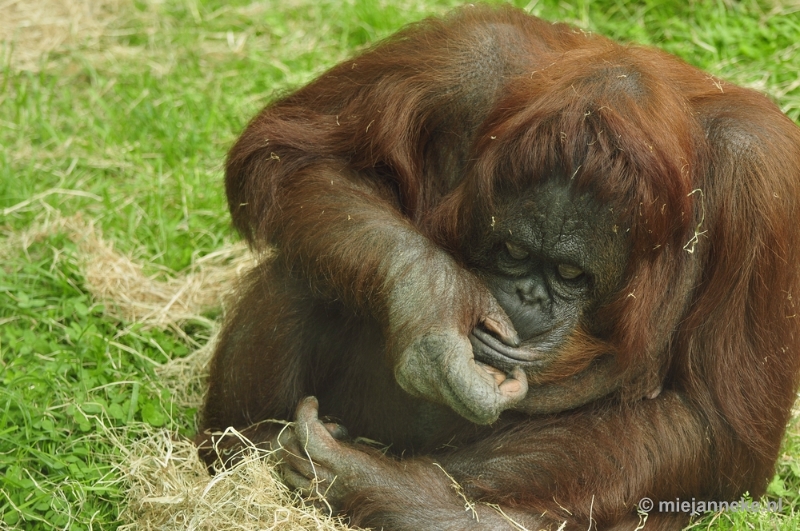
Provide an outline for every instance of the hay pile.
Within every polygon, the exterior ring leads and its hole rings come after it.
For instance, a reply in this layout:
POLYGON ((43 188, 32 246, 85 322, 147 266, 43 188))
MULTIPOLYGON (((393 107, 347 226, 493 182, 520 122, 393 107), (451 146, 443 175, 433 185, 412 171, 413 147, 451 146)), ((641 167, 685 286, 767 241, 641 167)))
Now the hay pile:
POLYGON ((127 474, 130 479, 129 504, 122 515, 129 523, 119 528, 125 530, 172 530, 179 529, 202 530, 321 530, 340 531, 348 529, 342 523, 307 505, 277 480, 273 467, 263 454, 253 451, 237 467, 211 478, 197 456, 194 445, 185 440, 175 440, 164 430, 154 430, 131 449, 127 464, 127 474))

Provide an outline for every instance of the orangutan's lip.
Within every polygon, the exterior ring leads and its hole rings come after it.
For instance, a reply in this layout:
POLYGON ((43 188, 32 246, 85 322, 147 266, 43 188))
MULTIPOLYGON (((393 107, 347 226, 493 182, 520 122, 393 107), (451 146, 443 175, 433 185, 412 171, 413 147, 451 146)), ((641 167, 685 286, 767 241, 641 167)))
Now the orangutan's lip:
MULTIPOLYGON (((526 348, 517 348, 509 346, 503 343, 493 335, 479 328, 472 329, 471 335, 481 343, 487 347, 490 352, 499 354, 511 360, 522 362, 532 362, 541 361, 543 358, 542 354, 534 350, 526 348)), ((486 356, 480 356, 486 352, 475 352, 476 358, 480 361, 486 356)))

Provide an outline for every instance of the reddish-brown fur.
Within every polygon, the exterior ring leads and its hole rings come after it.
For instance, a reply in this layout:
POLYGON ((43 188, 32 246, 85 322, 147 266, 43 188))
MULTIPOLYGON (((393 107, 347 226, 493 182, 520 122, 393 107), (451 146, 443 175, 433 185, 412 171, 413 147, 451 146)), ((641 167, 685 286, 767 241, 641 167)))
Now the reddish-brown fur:
MULTIPOLYGON (((468 499, 497 505, 523 525, 585 529, 592 519, 599 529, 635 529, 639 499, 737 500, 744 491, 759 497, 771 475, 798 386, 800 363, 800 227, 800 129, 761 94, 720 81, 659 50, 623 45, 561 25, 553 25, 508 8, 467 7, 445 19, 416 24, 266 108, 249 125, 229 154, 226 184, 234 225, 254 247, 277 246, 279 257, 256 270, 227 322, 214 363, 202 427, 206 430, 242 429, 268 418, 293 419, 296 405, 307 394, 319 396, 321 413, 333 414, 353 434, 389 442, 399 461, 372 455, 383 481, 345 496, 344 505, 356 524, 396 529, 496 528, 490 507, 479 504, 480 522, 471 519, 437 463, 462 484, 468 499), (462 265, 465 251, 487 227, 474 225, 494 210, 498 188, 527 190, 550 169, 559 169, 615 209, 632 242, 625 284, 596 314, 609 334, 599 340, 577 332, 549 374, 530 382, 529 396, 558 402, 571 377, 600 354, 614 352, 618 391, 578 408, 545 415, 508 411, 490 426, 475 426, 452 412, 436 410, 424 434, 405 430, 426 406, 400 389, 386 368, 396 347, 385 329, 394 312, 387 298, 387 257, 398 250, 393 234, 405 234, 423 258, 444 248, 462 265), (641 399, 661 387, 656 399, 641 399)), ((462 304, 437 308, 443 320, 456 319, 464 335, 477 324, 481 296, 468 276, 453 279, 462 304)), ((680 529, 688 515, 651 513, 646 529, 680 529)), ((275 433, 262 426, 245 432, 258 442, 271 440, 275 433)))

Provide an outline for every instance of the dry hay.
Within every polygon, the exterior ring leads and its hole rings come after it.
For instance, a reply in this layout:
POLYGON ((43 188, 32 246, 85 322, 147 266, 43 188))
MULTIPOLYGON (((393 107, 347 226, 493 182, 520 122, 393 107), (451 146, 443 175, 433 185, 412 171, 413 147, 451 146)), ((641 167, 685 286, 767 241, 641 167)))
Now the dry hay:
POLYGON ((190 441, 173 439, 166 430, 152 430, 131 448, 123 470, 130 481, 129 502, 121 517, 128 523, 119 528, 127 531, 188 529, 193 530, 321 530, 340 531, 348 529, 342 523, 301 500, 278 480, 274 467, 267 455, 254 449, 247 453, 240 465, 211 477, 198 457, 194 446, 190 441))
POLYGON ((128 322, 141 323, 146 327, 169 328, 178 329, 177 325, 190 321, 199 321, 210 326, 214 323, 202 314, 217 307, 231 290, 232 282, 255 263, 244 245, 238 244, 226 246, 193 262, 189 270, 176 277, 164 271, 146 276, 141 265, 115 251, 112 244, 106 242, 90 227, 77 241, 83 256, 85 280, 87 287, 97 299, 109 306, 113 314, 128 322))
POLYGON ((14 68, 35 71, 40 68, 42 59, 52 52, 60 52, 82 46, 96 47, 100 40, 129 4, 129 0, 94 0, 90 2, 79 0, 0 0, 0 42, 3 46, 5 54, 4 63, 9 64, 14 68))
POLYGON ((78 246, 78 260, 84 274, 86 286, 96 300, 107 305, 106 313, 129 323, 139 324, 143 328, 170 328, 182 334, 181 325, 191 321, 212 328, 215 322, 203 314, 218 308, 231 292, 234 282, 257 262, 242 243, 227 245, 215 252, 195 260, 187 270, 177 275, 164 267, 151 274, 145 274, 143 267, 127 256, 116 251, 112 243, 105 240, 91 221, 85 221, 80 215, 61 217, 57 212, 24 232, 11 235, 4 245, 5 251, 15 248, 25 249, 32 243, 53 234, 64 233, 78 246))

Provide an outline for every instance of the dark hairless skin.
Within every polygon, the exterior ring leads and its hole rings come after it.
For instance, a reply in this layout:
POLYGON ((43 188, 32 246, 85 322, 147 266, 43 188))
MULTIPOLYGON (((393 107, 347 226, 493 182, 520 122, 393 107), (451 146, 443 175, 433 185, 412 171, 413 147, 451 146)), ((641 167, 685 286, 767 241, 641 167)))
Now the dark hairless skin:
MULTIPOLYGON (((226 190, 234 225, 255 249, 274 247, 278 252, 248 274, 227 317, 215 351, 197 444, 211 470, 232 462, 241 440, 221 433, 231 425, 257 445, 276 451, 285 483, 348 515, 353 525, 389 530, 448 529, 639 529, 639 500, 737 500, 741 494, 762 495, 773 468, 798 385, 800 366, 800 320, 795 301, 800 288, 800 129, 762 95, 718 80, 659 50, 623 45, 505 7, 467 6, 446 17, 417 23, 265 108, 247 127, 227 157, 226 190), (363 442, 367 438, 390 446, 384 454, 363 442)), ((681 529, 689 515, 654 512, 647 515, 646 529, 681 529)))

